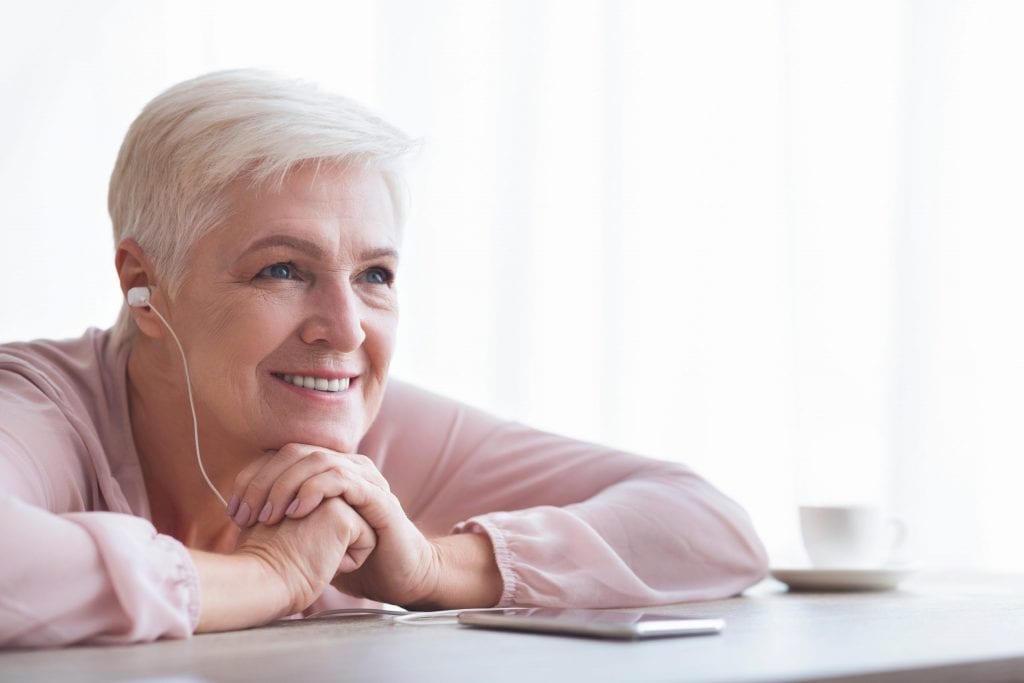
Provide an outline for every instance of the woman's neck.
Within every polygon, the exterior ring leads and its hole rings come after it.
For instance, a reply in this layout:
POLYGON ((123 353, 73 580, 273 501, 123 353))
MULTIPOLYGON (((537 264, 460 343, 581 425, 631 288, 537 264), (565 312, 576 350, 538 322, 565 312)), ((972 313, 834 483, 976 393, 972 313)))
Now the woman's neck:
MULTIPOLYGON (((201 473, 197 459, 192 417, 179 355, 162 353, 149 339, 137 339, 128 359, 127 376, 128 399, 132 432, 146 488, 152 520, 158 531, 173 536, 191 548, 220 552, 231 552, 237 539, 238 529, 227 515, 224 506, 209 488, 201 473)), ((211 482, 223 496, 228 492, 245 461, 241 454, 234 454, 209 433, 201 430, 199 434, 204 466, 211 482)))

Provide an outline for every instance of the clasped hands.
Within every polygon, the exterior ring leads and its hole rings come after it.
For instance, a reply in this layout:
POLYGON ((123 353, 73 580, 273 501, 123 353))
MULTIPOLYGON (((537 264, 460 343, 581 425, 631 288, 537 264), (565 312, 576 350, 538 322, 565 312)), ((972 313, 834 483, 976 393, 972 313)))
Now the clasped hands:
POLYGON ((399 605, 429 607, 437 603, 442 561, 439 545, 427 539, 409 519, 384 478, 370 459, 362 455, 341 453, 310 445, 291 443, 278 451, 267 453, 249 464, 236 478, 227 511, 242 530, 235 553, 252 555, 263 561, 272 574, 280 577, 290 598, 289 612, 299 612, 313 602, 329 582, 346 594, 399 605))

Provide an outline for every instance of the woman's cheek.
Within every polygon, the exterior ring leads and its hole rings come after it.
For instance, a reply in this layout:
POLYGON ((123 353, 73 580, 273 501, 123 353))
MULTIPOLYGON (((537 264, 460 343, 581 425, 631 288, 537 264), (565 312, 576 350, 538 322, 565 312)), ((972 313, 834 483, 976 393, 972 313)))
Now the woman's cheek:
POLYGON ((237 302, 226 310, 219 321, 219 325, 226 330, 245 331, 247 335, 255 334, 268 335, 290 327, 297 307, 294 297, 284 296, 272 297, 262 293, 258 293, 247 300, 237 302))

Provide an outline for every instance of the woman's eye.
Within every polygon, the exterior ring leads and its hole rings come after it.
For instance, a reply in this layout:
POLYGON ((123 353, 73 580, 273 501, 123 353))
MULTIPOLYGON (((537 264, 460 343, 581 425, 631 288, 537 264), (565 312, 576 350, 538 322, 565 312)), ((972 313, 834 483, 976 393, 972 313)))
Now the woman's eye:
POLYGON ((365 279, 369 284, 380 285, 389 285, 393 282, 394 276, 390 271, 384 268, 376 267, 367 270, 364 275, 365 279))
POLYGON ((259 272, 260 277, 276 279, 292 279, 294 275, 294 268, 291 264, 285 263, 278 263, 268 266, 259 272))

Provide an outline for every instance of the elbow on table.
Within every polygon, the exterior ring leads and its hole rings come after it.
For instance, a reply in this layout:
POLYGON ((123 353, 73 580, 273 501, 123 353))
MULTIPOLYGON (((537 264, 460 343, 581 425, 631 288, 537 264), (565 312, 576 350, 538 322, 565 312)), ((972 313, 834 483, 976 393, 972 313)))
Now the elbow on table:
POLYGON ((747 579, 746 588, 758 582, 767 577, 769 570, 769 557, 766 549, 763 543, 758 536, 751 525, 748 532, 747 547, 748 551, 747 556, 747 562, 744 573, 747 579))
POLYGON ((703 555, 703 559, 713 576, 712 583, 717 586, 716 597, 725 597, 738 594, 765 578, 769 570, 769 557, 765 546, 757 532, 751 516, 735 501, 705 481, 690 479, 690 486, 696 485, 701 493, 692 499, 699 502, 691 518, 696 522, 698 530, 690 536, 692 549, 703 555))
POLYGON ((704 548, 702 561, 694 567, 697 571, 692 576, 687 588, 694 592, 684 599, 708 600, 723 599, 740 595, 747 589, 760 582, 768 574, 769 562, 766 550, 751 526, 741 531, 735 525, 731 525, 729 539, 721 538, 704 548))
POLYGON ((734 515, 727 526, 729 541, 723 544, 720 561, 731 581, 729 595, 736 595, 765 578, 769 571, 769 555, 749 516, 737 506, 738 514, 734 515))

